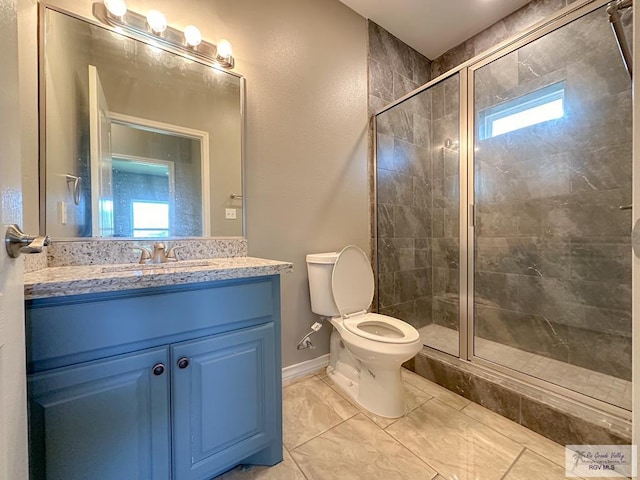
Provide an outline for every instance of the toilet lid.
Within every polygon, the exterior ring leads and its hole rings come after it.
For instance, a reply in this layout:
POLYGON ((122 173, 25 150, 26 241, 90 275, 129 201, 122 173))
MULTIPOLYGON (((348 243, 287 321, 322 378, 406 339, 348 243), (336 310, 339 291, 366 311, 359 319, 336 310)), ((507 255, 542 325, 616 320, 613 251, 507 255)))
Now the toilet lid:
POLYGON ((412 343, 420 339, 420 334, 413 326, 399 319, 380 314, 370 313, 359 315, 344 320, 343 324, 345 328, 356 335, 378 342, 399 344, 412 343))
POLYGON ((373 299, 374 289, 374 280, 372 268, 367 255, 357 246, 351 245, 344 248, 338 255, 333 268, 331 284, 333 296, 339 311, 342 316, 369 309, 373 299))

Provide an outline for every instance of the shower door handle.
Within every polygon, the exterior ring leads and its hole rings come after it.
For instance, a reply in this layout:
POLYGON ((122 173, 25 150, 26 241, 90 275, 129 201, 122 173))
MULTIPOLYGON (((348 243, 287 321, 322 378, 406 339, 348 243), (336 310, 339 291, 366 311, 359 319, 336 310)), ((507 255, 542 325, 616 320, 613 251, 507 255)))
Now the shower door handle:
POLYGON ((640 259, 640 218, 635 223, 632 231, 631 238, 631 243, 634 254, 640 259))

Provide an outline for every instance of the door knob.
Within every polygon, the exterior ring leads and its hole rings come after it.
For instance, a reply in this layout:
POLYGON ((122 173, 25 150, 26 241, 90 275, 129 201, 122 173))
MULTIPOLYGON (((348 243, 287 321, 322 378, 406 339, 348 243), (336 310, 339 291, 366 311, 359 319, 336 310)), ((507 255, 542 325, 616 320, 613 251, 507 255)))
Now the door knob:
POLYGON ((31 236, 22 232, 18 225, 13 224, 8 227, 5 236, 5 244, 8 255, 12 258, 18 258, 22 252, 30 254, 35 253, 40 253, 43 251, 43 247, 51 244, 51 240, 49 236, 31 236))

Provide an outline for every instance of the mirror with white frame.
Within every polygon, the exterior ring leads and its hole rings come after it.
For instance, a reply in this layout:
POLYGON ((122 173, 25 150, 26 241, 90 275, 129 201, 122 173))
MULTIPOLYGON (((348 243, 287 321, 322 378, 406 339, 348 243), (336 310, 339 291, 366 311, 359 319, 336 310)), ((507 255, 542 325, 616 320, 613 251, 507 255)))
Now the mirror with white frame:
POLYGON ((41 7, 41 55, 40 53, 41 114, 41 230, 56 239, 85 237, 128 238, 243 236, 242 153, 242 115, 244 80, 234 73, 219 70, 204 62, 123 34, 112 29, 47 7, 41 7))

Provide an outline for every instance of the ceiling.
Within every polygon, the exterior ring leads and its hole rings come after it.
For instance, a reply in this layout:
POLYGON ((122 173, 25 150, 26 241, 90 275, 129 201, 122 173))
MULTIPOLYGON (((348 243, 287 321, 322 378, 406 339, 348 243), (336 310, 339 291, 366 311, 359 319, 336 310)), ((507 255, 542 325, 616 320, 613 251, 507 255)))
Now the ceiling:
POLYGON ((430 59, 435 59, 448 50, 481 31, 529 2, 529 0, 367 0, 340 0, 345 4, 364 17, 369 19, 381 26, 392 34, 430 59))

